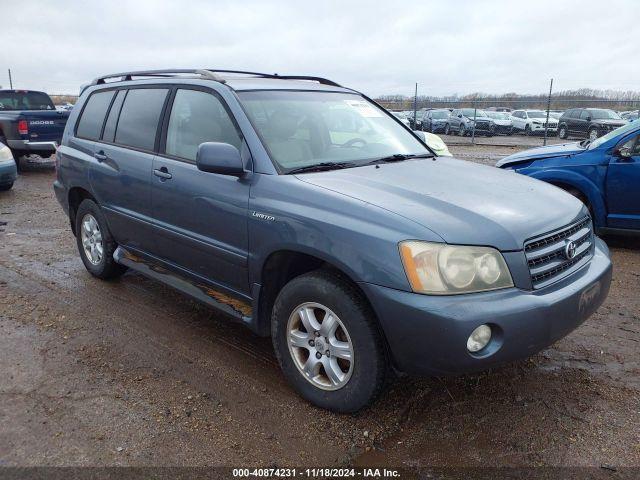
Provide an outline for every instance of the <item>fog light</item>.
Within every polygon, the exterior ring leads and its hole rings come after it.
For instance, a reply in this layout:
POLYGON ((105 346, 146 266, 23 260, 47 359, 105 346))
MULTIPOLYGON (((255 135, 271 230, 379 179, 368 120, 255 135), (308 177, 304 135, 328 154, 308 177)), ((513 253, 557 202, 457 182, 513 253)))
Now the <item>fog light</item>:
POLYGON ((473 353, 477 352, 481 350, 488 344, 491 339, 491 329, 488 325, 484 324, 475 329, 471 334, 467 341, 467 347, 468 351, 473 353))

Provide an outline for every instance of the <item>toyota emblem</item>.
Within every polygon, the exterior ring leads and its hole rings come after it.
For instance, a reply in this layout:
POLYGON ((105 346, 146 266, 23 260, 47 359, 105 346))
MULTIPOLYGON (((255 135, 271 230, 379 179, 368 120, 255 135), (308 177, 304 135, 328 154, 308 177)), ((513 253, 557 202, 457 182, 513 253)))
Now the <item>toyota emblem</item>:
POLYGON ((565 257, 569 260, 573 259, 575 257, 577 248, 577 247, 575 243, 576 242, 570 241, 566 243, 564 251, 565 257))

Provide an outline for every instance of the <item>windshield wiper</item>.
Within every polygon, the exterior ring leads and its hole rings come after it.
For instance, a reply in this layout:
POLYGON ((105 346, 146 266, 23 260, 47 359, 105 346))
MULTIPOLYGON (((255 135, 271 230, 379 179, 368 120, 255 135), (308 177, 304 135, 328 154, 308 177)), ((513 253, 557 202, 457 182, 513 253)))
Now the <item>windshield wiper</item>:
POLYGON ((287 174, 292 174, 309 172, 322 171, 332 170, 337 169, 349 168, 357 166, 355 163, 345 162, 324 162, 316 164, 310 165, 295 168, 287 172, 287 174))
POLYGON ((422 154, 395 154, 375 159, 363 165, 368 165, 382 163, 396 162, 403 161, 408 159, 421 158, 430 158, 436 155, 429 153, 424 153, 422 154))

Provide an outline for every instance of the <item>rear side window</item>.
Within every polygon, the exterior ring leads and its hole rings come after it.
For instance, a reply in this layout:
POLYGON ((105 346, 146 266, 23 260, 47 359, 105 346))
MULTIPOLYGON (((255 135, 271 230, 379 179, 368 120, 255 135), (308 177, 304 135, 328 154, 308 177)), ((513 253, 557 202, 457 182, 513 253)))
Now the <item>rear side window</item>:
POLYGON ((116 127, 118 118, 124 99, 126 95, 126 90, 120 90, 117 94, 109 112, 106 123, 104 129, 103 136, 103 140, 107 142, 113 142, 114 140, 116 127))
POLYGON ((104 92, 96 92, 91 95, 87 102, 77 126, 76 135, 79 137, 92 140, 99 140, 106 113, 113 97, 115 91, 106 91, 104 92))
POLYGON ((155 143, 157 128, 168 89, 152 89, 135 89, 129 90, 124 101, 119 118, 115 135, 115 143, 144 150, 153 150, 155 143))
POLYGON ((167 129, 166 146, 165 150, 166 154, 191 160, 195 160, 198 147, 202 142, 219 142, 231 144, 240 150, 242 139, 230 117, 220 100, 215 96, 209 93, 197 90, 179 89, 176 93, 171 112, 167 129))

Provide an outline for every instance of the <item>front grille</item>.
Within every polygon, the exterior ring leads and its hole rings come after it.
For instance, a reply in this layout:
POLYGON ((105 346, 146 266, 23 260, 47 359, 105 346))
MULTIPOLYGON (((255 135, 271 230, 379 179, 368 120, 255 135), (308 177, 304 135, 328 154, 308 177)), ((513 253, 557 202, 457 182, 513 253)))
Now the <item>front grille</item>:
POLYGON ((577 222, 544 235, 533 238, 525 242, 524 250, 530 273, 533 288, 541 288, 568 275, 588 262, 592 258, 594 245, 592 221, 588 216, 577 222), (573 242, 575 249, 575 255, 570 259, 566 254, 568 242, 573 242))

